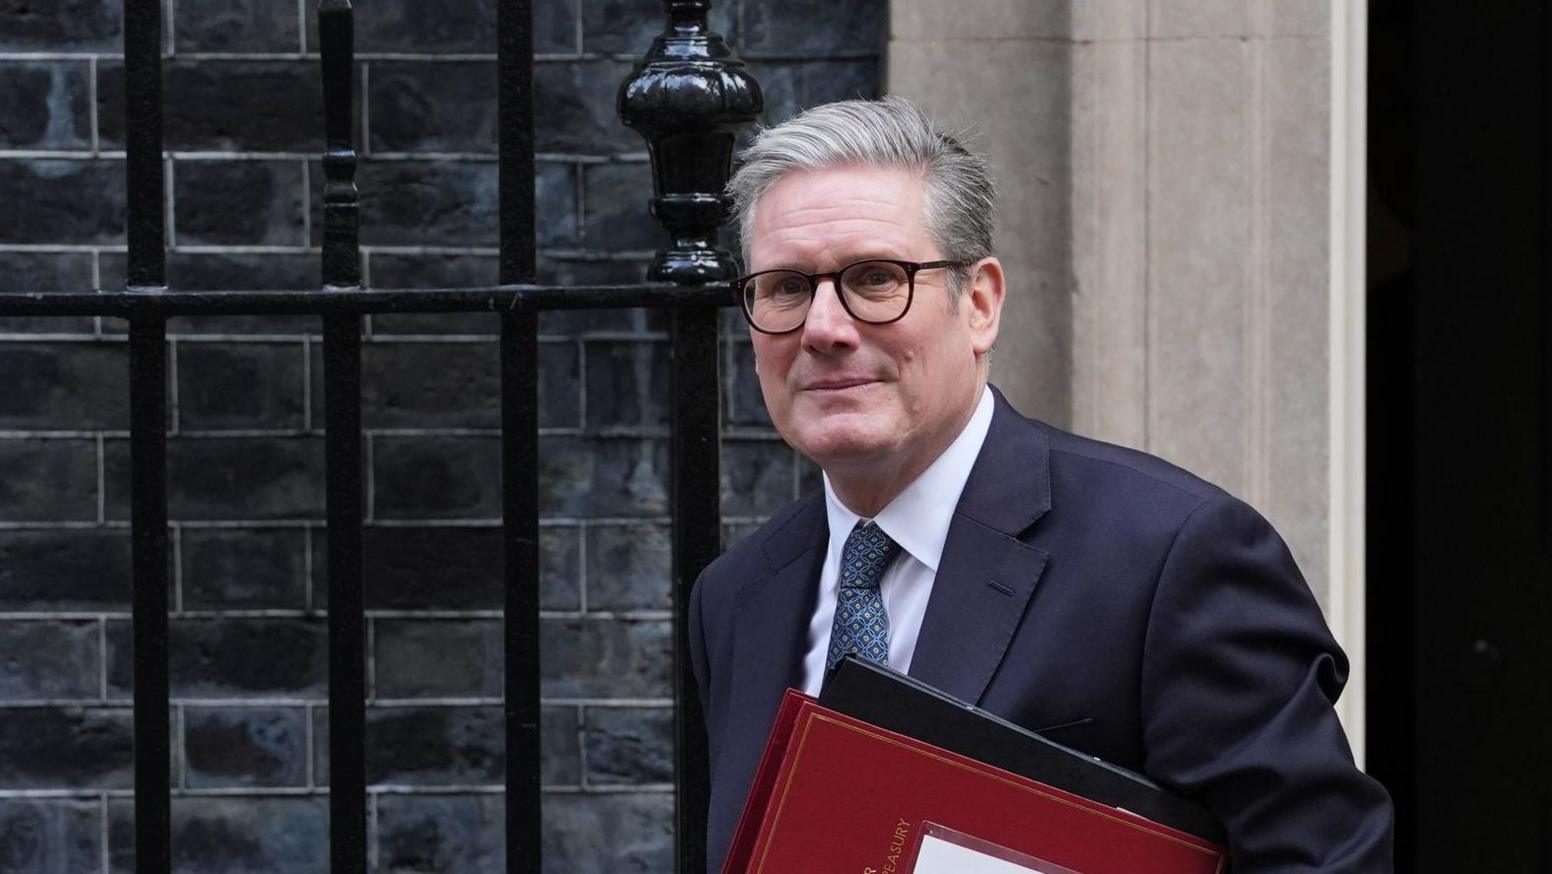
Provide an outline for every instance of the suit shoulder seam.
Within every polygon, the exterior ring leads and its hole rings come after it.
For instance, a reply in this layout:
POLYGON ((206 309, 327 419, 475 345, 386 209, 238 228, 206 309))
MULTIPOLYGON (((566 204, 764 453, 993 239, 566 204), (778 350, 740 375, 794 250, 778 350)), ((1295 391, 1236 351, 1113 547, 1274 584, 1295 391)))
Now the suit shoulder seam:
MULTIPOLYGON (((1132 464, 1066 449, 1051 448, 1051 455, 1060 454, 1074 457, 1097 463, 1119 468, 1165 486, 1204 503, 1223 491, 1221 488, 1205 481, 1200 481, 1203 488, 1193 490, 1183 485, 1166 479, 1132 464)), ((1182 470, 1183 475, 1195 477, 1195 475, 1182 470)), ((1161 463, 1170 464, 1161 459, 1161 463)), ((1192 513, 1197 508, 1193 506, 1192 513)))

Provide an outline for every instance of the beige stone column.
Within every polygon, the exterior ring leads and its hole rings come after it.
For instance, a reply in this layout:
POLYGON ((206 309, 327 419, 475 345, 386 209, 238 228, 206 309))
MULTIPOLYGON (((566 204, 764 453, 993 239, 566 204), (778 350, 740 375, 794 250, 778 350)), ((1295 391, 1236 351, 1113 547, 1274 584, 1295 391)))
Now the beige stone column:
POLYGON ((1066 426, 1071 416, 1071 321, 1072 279, 1068 251, 1071 229, 1069 200, 1071 109, 1068 72, 1073 46, 1067 35, 1066 3, 1047 0, 970 0, 964 3, 935 0, 896 0, 891 6, 891 36, 887 58, 887 90, 911 97, 941 124, 974 131, 971 146, 988 155, 1001 193, 996 242, 1010 280, 1001 338, 992 355, 993 380, 1028 414, 1066 426))
POLYGON ((1011 278, 1005 334, 994 356, 994 377, 1030 412, 1096 437, 1146 449, 1198 472, 1262 509, 1286 536, 1317 593, 1325 592, 1329 149, 1329 28, 1326 3, 1309 0, 1071 0, 894 0, 887 89, 912 97, 949 124, 975 126, 1003 187, 998 241, 1011 278))
POLYGON ((1026 411, 1088 435, 1157 453, 1217 483, 1261 510, 1281 532, 1352 655, 1362 656, 1361 573, 1361 334, 1351 326, 1361 309, 1361 266, 1345 243, 1362 228, 1342 187, 1361 179, 1361 156, 1342 144, 1354 120, 1344 96, 1364 86, 1342 59, 1361 56, 1361 0, 892 0, 887 89, 916 99, 937 118, 978 127, 1002 188, 998 243, 1011 275, 1009 313, 993 364, 993 376, 1026 411))

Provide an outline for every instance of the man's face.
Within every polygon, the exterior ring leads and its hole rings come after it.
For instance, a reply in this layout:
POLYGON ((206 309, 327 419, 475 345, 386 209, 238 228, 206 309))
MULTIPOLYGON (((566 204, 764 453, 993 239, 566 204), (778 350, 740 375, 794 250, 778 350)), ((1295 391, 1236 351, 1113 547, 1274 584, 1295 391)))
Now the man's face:
MULTIPOLYGON (((970 416, 984 375, 982 355, 995 339, 1002 294, 1001 272, 994 258, 978 264, 958 306, 949 305, 949 271, 929 268, 916 276, 914 300, 902 320, 881 326, 856 321, 843 309, 832 280, 822 281, 803 326, 788 334, 772 335, 751 331, 759 379, 768 411, 783 439, 832 475, 887 476, 905 470, 913 477, 946 447, 970 416)), ((750 272, 786 267, 812 273, 835 271, 853 262, 874 257, 923 262, 943 259, 924 223, 924 192, 921 177, 903 170, 872 167, 846 167, 789 173, 756 202, 749 242, 750 272)))

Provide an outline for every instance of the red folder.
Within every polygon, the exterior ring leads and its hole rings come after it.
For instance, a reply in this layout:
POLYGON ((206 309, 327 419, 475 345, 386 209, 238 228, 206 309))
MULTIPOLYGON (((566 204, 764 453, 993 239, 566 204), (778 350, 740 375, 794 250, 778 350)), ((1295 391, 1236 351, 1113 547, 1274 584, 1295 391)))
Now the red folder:
POLYGON ((910 874, 925 832, 957 835, 956 843, 983 848, 988 855, 1035 860, 1026 870, 1104 874, 1222 874, 1228 862, 1224 848, 1203 839, 824 708, 809 697, 790 689, 784 698, 723 869, 723 874, 820 874, 826 872, 910 874))

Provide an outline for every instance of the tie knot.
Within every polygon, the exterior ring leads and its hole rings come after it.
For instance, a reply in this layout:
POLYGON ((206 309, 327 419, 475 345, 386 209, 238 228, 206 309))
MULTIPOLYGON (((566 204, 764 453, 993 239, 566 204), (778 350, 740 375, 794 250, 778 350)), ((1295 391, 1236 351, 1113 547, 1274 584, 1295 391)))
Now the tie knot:
POLYGON ((878 588, 884 571, 899 549, 898 545, 873 522, 859 522, 848 537, 843 548, 842 569, 840 584, 841 588, 878 588))

